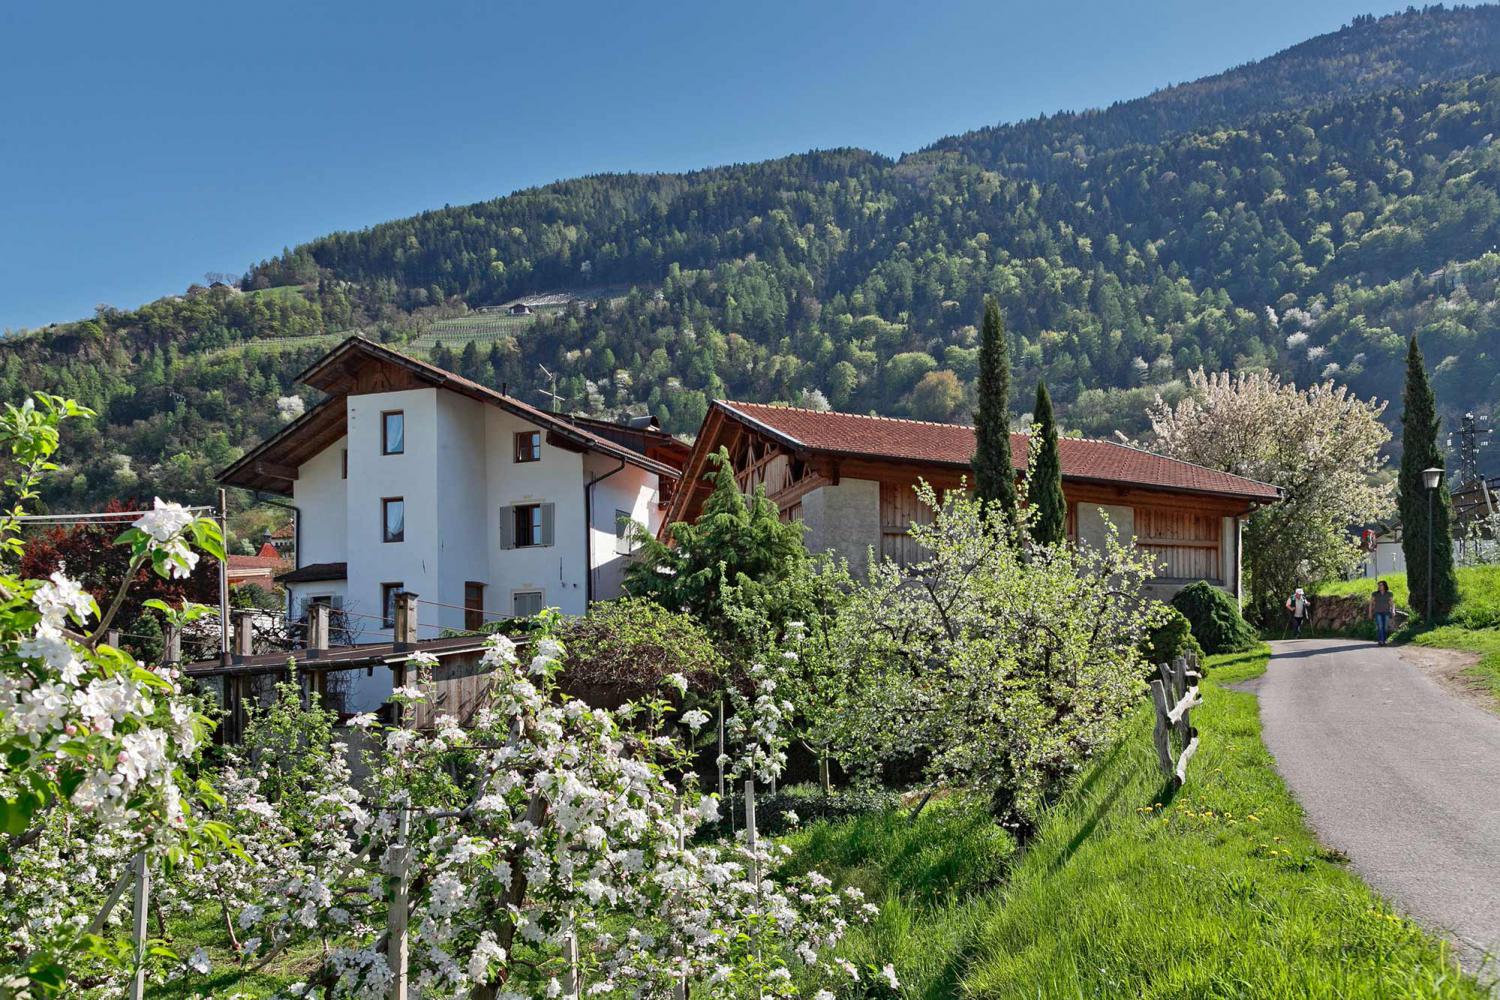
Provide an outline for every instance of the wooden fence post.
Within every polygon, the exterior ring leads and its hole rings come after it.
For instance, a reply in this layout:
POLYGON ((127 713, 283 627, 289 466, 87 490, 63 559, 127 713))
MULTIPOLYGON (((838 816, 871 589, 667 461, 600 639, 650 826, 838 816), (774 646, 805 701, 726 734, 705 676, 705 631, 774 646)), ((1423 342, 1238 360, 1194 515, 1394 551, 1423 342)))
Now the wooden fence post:
POLYGON ((129 993, 130 1000, 144 1000, 146 943, 147 939, 150 875, 146 852, 143 848, 133 859, 134 873, 134 885, 132 915, 132 948, 135 965, 129 993))
POLYGON ((1161 770, 1164 775, 1171 775, 1173 770, 1170 747, 1170 738, 1167 722, 1169 711, 1165 686, 1161 680, 1152 680, 1149 685, 1155 710, 1153 737, 1161 770))
POLYGON ((752 881, 758 897, 761 889, 761 877, 759 860, 756 856, 758 849, 758 834, 755 811, 755 780, 753 776, 745 780, 745 816, 747 843, 752 856, 752 881))
POLYGON ((164 640, 162 665, 170 667, 178 665, 181 661, 181 630, 177 625, 169 623, 163 626, 163 636, 164 640))
POLYGON ((569 923, 565 938, 564 947, 566 967, 563 988, 563 997, 576 999, 582 996, 582 984, 579 963, 579 949, 576 929, 570 916, 569 923))
MULTIPOLYGON (((673 943, 673 954, 679 964, 673 982, 673 1000, 687 1000, 688 996, 685 950, 680 939, 673 943)), ((684 810, 683 800, 679 795, 674 806, 674 814, 676 821, 676 845, 679 852, 685 848, 685 833, 683 824, 684 810)))
POLYGON ((389 863, 392 886, 388 918, 388 964, 392 977, 389 1000, 407 1000, 409 947, 408 932, 409 906, 409 846, 407 842, 409 831, 409 806, 398 806, 397 841, 390 849, 389 863))

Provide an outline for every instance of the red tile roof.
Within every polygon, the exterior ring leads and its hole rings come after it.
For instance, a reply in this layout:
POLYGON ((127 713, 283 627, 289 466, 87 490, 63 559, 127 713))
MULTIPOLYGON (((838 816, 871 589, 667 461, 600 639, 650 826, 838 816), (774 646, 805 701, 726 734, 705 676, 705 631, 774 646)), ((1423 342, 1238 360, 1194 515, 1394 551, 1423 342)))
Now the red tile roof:
MULTIPOLYGON (((968 426, 720 400, 714 404, 730 415, 796 448, 844 456, 960 467, 970 466, 975 446, 974 429, 968 426)), ((1117 443, 1092 439, 1064 438, 1058 443, 1064 479, 1138 486, 1146 488, 1231 496, 1266 501, 1279 499, 1279 491, 1273 486, 1117 443)), ((1011 437, 1012 461, 1017 470, 1026 467, 1028 436, 1014 433, 1011 437)))

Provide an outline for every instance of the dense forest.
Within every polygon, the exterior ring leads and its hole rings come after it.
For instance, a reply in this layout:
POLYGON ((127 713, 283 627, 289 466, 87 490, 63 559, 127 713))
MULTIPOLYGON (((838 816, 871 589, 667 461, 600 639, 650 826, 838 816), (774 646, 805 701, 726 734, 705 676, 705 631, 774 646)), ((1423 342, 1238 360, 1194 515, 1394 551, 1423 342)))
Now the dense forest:
POLYGON ((0 352, 0 391, 11 400, 37 387, 72 395, 101 411, 52 500, 67 507, 146 490, 199 497, 213 472, 313 400, 292 376, 346 332, 361 331, 533 400, 550 371, 568 407, 597 414, 651 410, 674 432, 692 434, 713 397, 775 400, 943 420, 967 420, 973 405, 978 316, 986 293, 1000 299, 1010 336, 1018 400, 1045 374, 1064 426, 1092 434, 1139 431, 1146 401, 1176 392, 1187 369, 1265 366, 1301 381, 1331 377, 1386 399, 1399 394, 1404 337, 1419 334, 1446 414, 1491 407, 1500 389, 1500 251, 1500 7, 1430 9, 1367 19, 1254 64, 1095 112, 1052 116, 950 138, 897 160, 858 150, 829 150, 679 175, 591 176, 324 238, 252 267, 239 287, 198 287, 130 312, 102 308, 93 319, 11 335, 0 352), (559 290, 578 297, 497 335, 434 339, 431 333, 485 306, 559 290))

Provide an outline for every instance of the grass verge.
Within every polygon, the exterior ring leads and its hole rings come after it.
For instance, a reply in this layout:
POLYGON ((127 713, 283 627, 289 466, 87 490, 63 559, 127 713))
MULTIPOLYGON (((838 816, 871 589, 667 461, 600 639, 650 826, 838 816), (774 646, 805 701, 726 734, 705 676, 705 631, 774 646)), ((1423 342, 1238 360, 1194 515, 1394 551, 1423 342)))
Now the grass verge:
MULTIPOLYGON (((1259 675, 1268 654, 1264 651, 1212 658, 1203 707, 1192 716, 1203 737, 1185 788, 1173 796, 1160 777, 1151 743, 1149 711, 1136 713, 1121 740, 1054 809, 1002 885, 987 888, 985 880, 961 880, 936 894, 929 879, 910 880, 911 867, 891 867, 883 858, 905 863, 914 849, 896 830, 889 844, 870 843, 873 819, 815 826, 792 838, 797 850, 817 859, 823 870, 883 891, 887 908, 874 927, 859 931, 850 942, 851 958, 863 964, 894 963, 907 997, 1062 998, 1101 997, 1200 998, 1484 998, 1486 991, 1456 970, 1447 947, 1390 909, 1306 828, 1300 808, 1282 783, 1261 740, 1256 697, 1226 686, 1259 675)), ((975 831, 973 813, 955 804, 927 823, 919 854, 961 857, 975 831)))

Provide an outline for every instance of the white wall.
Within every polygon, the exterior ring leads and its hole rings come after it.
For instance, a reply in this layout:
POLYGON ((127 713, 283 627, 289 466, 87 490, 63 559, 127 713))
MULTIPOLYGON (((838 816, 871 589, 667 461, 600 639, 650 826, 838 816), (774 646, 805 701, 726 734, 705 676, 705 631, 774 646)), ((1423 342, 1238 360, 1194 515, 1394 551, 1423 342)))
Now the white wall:
POLYGON ((568 614, 582 614, 586 609, 586 562, 583 522, 583 455, 550 445, 543 439, 540 462, 514 462, 514 433, 536 429, 533 425, 495 407, 485 406, 485 435, 488 458, 486 481, 486 528, 481 542, 489 554, 487 603, 501 613, 510 614, 513 594, 519 590, 541 590, 545 606, 556 607, 568 614), (500 549, 500 508, 523 503, 555 503, 554 545, 507 549, 500 549))
POLYGON ((653 535, 660 526, 662 515, 657 501, 659 497, 658 476, 629 463, 619 470, 620 461, 607 456, 590 454, 583 463, 587 477, 609 476, 594 485, 591 515, 592 559, 594 579, 593 594, 594 600, 608 600, 621 596, 625 570, 631 557, 616 551, 616 511, 626 511, 631 520, 642 524, 653 535))
MULTIPOLYGON (((419 621, 434 621, 445 627, 464 628, 464 586, 466 581, 488 583, 490 565, 485 541, 487 522, 484 490, 480 486, 479 471, 486 468, 487 461, 501 455, 501 448, 487 445, 485 411, 492 408, 481 402, 450 392, 437 393, 437 445, 436 449, 437 513, 437 557, 439 564, 437 592, 426 598, 450 607, 420 606, 419 621)), ((486 585, 484 600, 487 610, 496 610, 494 592, 486 585)), ((422 639, 438 633, 432 630, 421 629, 422 639)))
MULTIPOLYGON (((435 467, 438 450, 438 389, 417 389, 347 397, 349 491, 346 512, 346 544, 349 587, 345 611, 374 617, 381 614, 381 584, 396 583, 428 600, 440 600, 438 561, 440 551, 439 482, 435 467), (405 451, 398 455, 382 455, 381 413, 392 409, 404 412, 405 451), (401 497, 405 502, 405 529, 403 542, 382 542, 382 498, 401 497)), ((360 620, 371 629, 369 641, 389 640, 391 633, 372 617, 360 620)), ((436 638, 436 630, 422 629, 419 638, 436 638)))
POLYGON ((342 454, 348 438, 342 438, 300 466, 297 479, 293 484, 293 502, 298 508, 300 520, 297 557, 298 565, 303 566, 315 563, 344 561, 346 552, 346 482, 342 477, 342 454))

